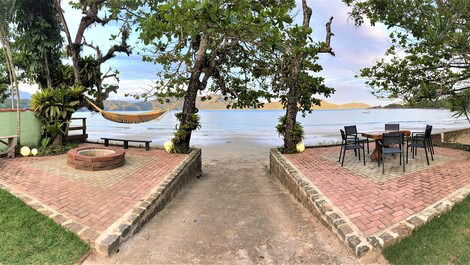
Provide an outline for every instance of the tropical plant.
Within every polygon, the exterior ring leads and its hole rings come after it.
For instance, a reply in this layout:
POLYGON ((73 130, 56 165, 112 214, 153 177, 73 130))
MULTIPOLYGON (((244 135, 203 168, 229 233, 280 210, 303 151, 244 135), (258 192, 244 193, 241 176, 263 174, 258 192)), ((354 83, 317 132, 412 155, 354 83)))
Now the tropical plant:
POLYGON ((470 110, 468 100, 470 89, 470 0, 397 0, 393 1, 381 0, 344 0, 353 7, 352 16, 358 25, 363 24, 366 17, 373 24, 380 22, 385 24, 391 32, 390 36, 392 43, 386 54, 386 58, 379 60, 374 66, 362 69, 360 76, 367 80, 367 84, 373 88, 373 92, 376 96, 393 99, 398 98, 408 103, 413 103, 428 100, 448 99, 451 104, 451 109, 468 118, 470 110))
POLYGON ((140 1, 140 5, 146 5, 136 12, 136 18, 139 23, 140 37, 146 45, 150 45, 152 53, 144 55, 144 60, 160 64, 163 69, 158 73, 159 79, 154 89, 140 96, 146 97, 156 96, 160 99, 166 99, 170 97, 184 98, 183 109, 177 116, 180 124, 173 140, 176 152, 189 152, 192 131, 199 127, 197 115, 196 98, 199 93, 221 93, 226 100, 234 100, 228 107, 258 107, 264 104, 258 98, 269 95, 263 87, 258 86, 255 75, 263 75, 255 72, 257 64, 259 46, 275 46, 279 36, 277 27, 291 21, 288 11, 295 5, 294 1, 271 0, 265 1, 245 0, 211 1, 189 0, 168 0, 166 1, 140 1))
POLYGON ((85 89, 81 86, 74 86, 70 87, 48 88, 40 90, 32 95, 31 106, 36 116, 40 119, 42 126, 42 136, 43 140, 46 145, 51 144, 59 145, 63 143, 66 135, 71 116, 80 106, 81 102, 83 99, 83 94, 85 89))

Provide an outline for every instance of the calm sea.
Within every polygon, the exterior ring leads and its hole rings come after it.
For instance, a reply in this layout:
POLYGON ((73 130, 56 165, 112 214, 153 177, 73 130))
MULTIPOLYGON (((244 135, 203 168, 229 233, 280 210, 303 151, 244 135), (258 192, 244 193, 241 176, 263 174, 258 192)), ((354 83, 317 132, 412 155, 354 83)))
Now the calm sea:
MULTIPOLYGON (((470 124, 464 119, 457 119, 452 117, 452 113, 446 110, 416 109, 356 109, 352 110, 318 110, 304 118, 300 117, 299 120, 305 128, 305 144, 311 145, 339 142, 339 129, 346 125, 356 124, 359 131, 367 131, 382 130, 385 123, 400 123, 401 128, 416 131, 423 131, 426 124, 432 124, 435 132, 460 128, 468 128, 470 124)), ((215 143, 223 143, 239 137, 248 138, 256 142, 273 146, 281 145, 282 141, 275 132, 275 126, 279 117, 285 113, 280 110, 204 110, 200 112, 202 128, 193 134, 192 144, 196 146, 202 146, 215 143)), ((102 137, 110 137, 134 139, 147 139, 152 140, 154 145, 161 145, 172 137, 177 122, 174 111, 165 115, 162 119, 139 124, 121 124, 105 120, 100 114, 87 112, 74 113, 74 117, 86 117, 89 137, 90 140, 96 140, 102 137)))

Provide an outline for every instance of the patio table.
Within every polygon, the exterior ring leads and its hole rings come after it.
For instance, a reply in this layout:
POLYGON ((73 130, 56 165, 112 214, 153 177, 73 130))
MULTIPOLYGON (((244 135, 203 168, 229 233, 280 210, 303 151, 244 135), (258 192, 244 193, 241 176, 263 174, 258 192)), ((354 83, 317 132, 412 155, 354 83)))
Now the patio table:
POLYGON ((410 136, 412 131, 408 130, 385 130, 383 131, 365 132, 361 133, 362 136, 368 139, 373 139, 375 142, 375 147, 373 151, 370 155, 370 158, 374 161, 378 160, 381 156, 379 142, 383 138, 383 134, 386 133, 396 132, 403 133, 405 137, 406 136, 410 136))

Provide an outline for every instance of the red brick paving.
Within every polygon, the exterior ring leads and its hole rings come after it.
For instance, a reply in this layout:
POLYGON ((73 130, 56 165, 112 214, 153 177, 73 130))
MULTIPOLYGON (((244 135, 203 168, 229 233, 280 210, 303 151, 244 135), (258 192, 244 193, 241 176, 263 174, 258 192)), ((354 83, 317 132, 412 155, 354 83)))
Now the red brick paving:
MULTIPOLYGON (((365 236, 369 236, 383 230, 388 227, 403 220, 409 216, 422 210, 428 206, 470 183, 470 161, 468 152, 442 148, 435 148, 437 155, 451 157, 448 163, 431 166, 418 171, 405 174, 382 183, 375 183, 363 177, 358 173, 345 168, 341 168, 340 164, 324 157, 328 155, 339 154, 339 147, 331 147, 327 148, 311 148, 300 154, 284 155, 307 177, 362 231, 365 236)), ((377 168, 377 174, 381 174, 381 168, 377 168)), ((410 163, 416 162, 411 159, 410 163)))
MULTIPOLYGON (((141 168, 130 168, 130 170, 116 171, 126 175, 120 177, 118 182, 109 181, 104 185, 94 185, 88 180, 77 178, 71 178, 69 174, 53 174, 47 169, 42 170, 33 164, 47 160, 59 161, 57 163, 66 163, 65 155, 45 157, 35 157, 0 160, 0 183, 32 197, 56 211, 68 217, 76 222, 87 226, 99 233, 103 231, 130 209, 178 165, 187 155, 168 154, 164 151, 153 149, 149 151, 133 148, 126 150, 126 157, 147 157, 148 163, 137 165, 141 168)), ((109 172, 104 176, 97 172, 87 172, 95 177, 109 177, 109 172)))

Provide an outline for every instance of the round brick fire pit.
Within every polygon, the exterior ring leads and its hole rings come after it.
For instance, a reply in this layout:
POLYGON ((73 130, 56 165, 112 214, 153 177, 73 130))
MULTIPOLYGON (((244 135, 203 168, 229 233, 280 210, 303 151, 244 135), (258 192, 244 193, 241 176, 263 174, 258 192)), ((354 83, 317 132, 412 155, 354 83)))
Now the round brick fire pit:
POLYGON ((105 148, 107 147, 81 147, 70 150, 67 154, 67 165, 76 169, 93 171, 108 170, 123 166, 125 162, 125 152, 124 150, 105 148))

